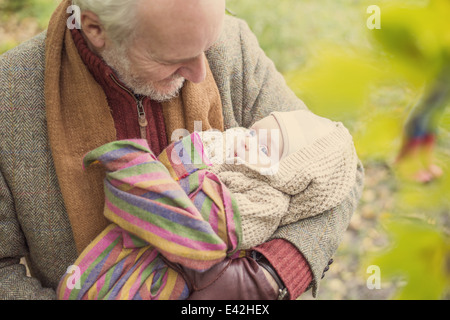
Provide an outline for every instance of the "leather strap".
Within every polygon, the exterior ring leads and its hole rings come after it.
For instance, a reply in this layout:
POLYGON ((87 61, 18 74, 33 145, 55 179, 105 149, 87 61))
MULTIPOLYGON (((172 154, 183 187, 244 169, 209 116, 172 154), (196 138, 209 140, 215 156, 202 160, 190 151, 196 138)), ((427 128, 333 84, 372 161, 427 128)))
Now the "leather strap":
POLYGON ((251 255, 252 257, 257 263, 271 274, 275 281, 278 285, 279 289, 278 300, 286 300, 288 297, 288 291, 286 287, 283 283, 281 279, 273 268, 268 260, 260 253, 256 251, 253 251, 251 255))

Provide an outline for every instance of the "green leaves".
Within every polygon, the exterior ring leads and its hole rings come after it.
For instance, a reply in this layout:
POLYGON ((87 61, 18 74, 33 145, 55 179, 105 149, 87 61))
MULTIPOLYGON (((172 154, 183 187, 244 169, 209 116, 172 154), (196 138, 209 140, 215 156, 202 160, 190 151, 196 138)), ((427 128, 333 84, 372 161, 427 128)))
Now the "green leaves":
POLYGON ((393 219, 386 223, 386 231, 391 237, 391 246, 388 251, 372 259, 368 264, 378 266, 381 271, 382 281, 386 281, 390 278, 395 277, 401 277, 406 280, 406 284, 396 295, 393 299, 441 299, 443 295, 450 284, 450 272, 449 268, 450 256, 450 244, 447 237, 445 237, 439 229, 420 220, 393 219))
POLYGON ((402 132, 401 119, 398 114, 386 112, 379 112, 374 114, 368 119, 363 122, 358 123, 354 135, 354 140, 358 155, 363 160, 374 160, 392 163, 394 157, 398 148, 399 136, 400 138, 402 132))
POLYGON ((388 6, 383 11, 383 26, 381 30, 374 32, 375 38, 390 52, 401 58, 412 67, 418 68, 425 72, 436 71, 449 56, 450 44, 449 32, 450 28, 450 3, 445 0, 431 0, 427 6, 401 6, 401 4, 388 6))
POLYGON ((47 27, 50 16, 58 4, 58 1, 52 0, 0 0, 0 55, 39 33, 47 27))
POLYGON ((298 96, 302 98, 312 111, 322 115, 337 119, 341 119, 354 118, 359 115, 366 104, 368 96, 373 85, 383 78, 383 70, 374 64, 370 55, 356 49, 339 47, 329 45, 318 49, 316 54, 307 69, 293 71, 286 73, 285 77, 288 84, 298 96))

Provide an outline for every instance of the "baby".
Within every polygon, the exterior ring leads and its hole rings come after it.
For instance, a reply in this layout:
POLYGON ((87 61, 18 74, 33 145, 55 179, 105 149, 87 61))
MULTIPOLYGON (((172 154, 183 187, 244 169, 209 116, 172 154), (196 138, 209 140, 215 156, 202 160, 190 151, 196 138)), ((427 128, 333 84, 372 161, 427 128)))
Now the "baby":
POLYGON ((240 128, 232 128, 223 133, 209 131, 200 133, 205 149, 206 154, 213 164, 209 170, 218 176, 235 197, 240 211, 243 234, 241 249, 249 249, 268 240, 275 230, 281 225, 289 224, 318 214, 337 206, 349 192, 355 180, 355 169, 357 165, 357 157, 351 136, 343 125, 315 115, 306 109, 288 112, 274 112, 254 124, 250 129, 240 128))
POLYGON ((207 270, 227 257, 234 259, 248 254, 251 248, 269 239, 278 226, 316 215, 339 204, 348 193, 355 178, 356 156, 351 136, 342 124, 318 117, 307 111, 295 111, 286 113, 274 113, 254 124, 251 129, 238 128, 219 133, 212 131, 192 134, 170 145, 156 158, 145 140, 128 140, 112 142, 89 153, 84 160, 85 167, 99 163, 106 168, 104 214, 111 223, 84 251, 62 279, 57 291, 58 299, 146 299, 151 300, 186 299, 193 288, 180 273, 180 266, 197 270, 207 270), (73 270, 77 270, 78 278, 72 275, 73 270))

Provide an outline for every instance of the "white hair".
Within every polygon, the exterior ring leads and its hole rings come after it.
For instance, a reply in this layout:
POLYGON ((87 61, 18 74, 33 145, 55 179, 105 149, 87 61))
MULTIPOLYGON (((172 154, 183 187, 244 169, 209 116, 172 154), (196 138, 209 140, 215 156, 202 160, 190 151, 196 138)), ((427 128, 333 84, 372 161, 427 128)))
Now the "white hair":
POLYGON ((140 0, 72 0, 72 4, 78 6, 83 11, 90 11, 96 14, 99 18, 104 28, 108 38, 116 45, 120 45, 126 43, 132 39, 135 33, 135 29, 137 22, 137 2, 140 0))

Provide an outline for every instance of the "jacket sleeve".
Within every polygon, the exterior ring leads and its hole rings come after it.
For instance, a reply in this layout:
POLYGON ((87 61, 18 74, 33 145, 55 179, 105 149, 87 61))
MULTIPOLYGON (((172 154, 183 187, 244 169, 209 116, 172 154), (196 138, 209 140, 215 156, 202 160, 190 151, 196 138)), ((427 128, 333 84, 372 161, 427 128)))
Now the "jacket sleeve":
MULTIPOLYGON (((238 126, 249 127, 255 122, 275 111, 289 111, 301 109, 307 109, 306 105, 296 96, 286 83, 284 77, 277 71, 273 62, 268 58, 260 47, 256 38, 246 23, 239 19, 227 18, 225 39, 218 43, 216 48, 207 54, 210 61, 220 59, 220 63, 210 63, 220 90, 224 107, 225 127, 238 126), (219 77, 224 71, 229 77, 219 77)), ((363 186, 363 168, 360 162, 356 169, 356 178, 350 191, 343 201, 333 209, 304 220, 281 227, 275 233, 273 238, 283 239, 293 244, 306 259, 313 274, 314 295, 315 295, 324 269, 336 251, 359 200, 363 186)), ((287 270, 293 270, 278 263, 276 270, 282 278, 291 278, 281 274, 287 270)), ((268 257, 270 261, 277 259, 268 257)))
POLYGON ((298 221, 279 228, 272 237, 272 239, 280 238, 288 241, 295 245, 309 263, 313 276, 313 295, 316 296, 324 269, 337 250, 359 201, 363 189, 364 171, 362 164, 358 162, 356 177, 353 187, 345 198, 339 205, 316 216, 298 221))
POLYGON ((25 238, 15 213, 14 204, 11 194, 3 176, 0 171, 0 300, 29 300, 36 299, 40 300, 55 299, 55 291, 47 288, 43 288, 38 280, 27 276, 26 267, 20 263, 20 259, 28 254, 25 238))
MULTIPOLYGON (((22 66, 14 59, 5 58, 6 53, 0 57, 0 118, 1 122, 0 127, 0 300, 27 299, 27 300, 36 299, 55 299, 55 293, 53 289, 44 288, 39 280, 27 276, 26 267, 19 262, 21 258, 28 256, 29 250, 24 233, 16 212, 16 206, 6 173, 12 173, 6 169, 5 163, 13 158, 18 151, 14 149, 14 143, 21 140, 14 135, 17 139, 12 142, 8 137, 8 133, 16 132, 18 127, 10 125, 15 124, 15 120, 10 115, 14 109, 13 98, 20 96, 25 100, 27 96, 28 92, 24 93, 11 89, 16 86, 16 80, 10 75, 14 72, 19 72, 22 66)), ((21 79, 25 78, 26 73, 20 71, 21 79)), ((11 175, 9 179, 15 179, 11 175)), ((36 65, 33 66, 38 69, 36 65)))

